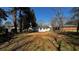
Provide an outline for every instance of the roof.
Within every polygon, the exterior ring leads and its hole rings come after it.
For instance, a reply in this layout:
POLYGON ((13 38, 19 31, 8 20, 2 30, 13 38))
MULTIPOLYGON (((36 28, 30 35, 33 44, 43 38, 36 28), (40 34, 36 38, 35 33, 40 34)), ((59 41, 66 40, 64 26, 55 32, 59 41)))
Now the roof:
POLYGON ((51 28, 48 26, 37 26, 40 28, 51 28))
POLYGON ((64 27, 77 27, 77 25, 64 25, 64 27))
POLYGON ((78 26, 76 25, 63 25, 66 26, 78 26))

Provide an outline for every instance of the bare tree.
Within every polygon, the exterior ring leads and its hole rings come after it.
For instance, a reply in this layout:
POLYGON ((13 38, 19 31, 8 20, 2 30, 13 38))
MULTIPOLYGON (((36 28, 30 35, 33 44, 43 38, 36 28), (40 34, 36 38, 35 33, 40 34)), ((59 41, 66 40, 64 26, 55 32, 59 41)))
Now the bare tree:
POLYGON ((71 10, 73 15, 72 18, 73 19, 77 20, 77 33, 79 30, 79 7, 73 7, 75 8, 71 8, 73 9, 71 10))
POLYGON ((56 13, 55 18, 54 16, 52 23, 54 24, 52 24, 55 28, 60 29, 64 28, 63 27, 63 22, 64 18, 61 8, 57 8, 55 9, 56 13))

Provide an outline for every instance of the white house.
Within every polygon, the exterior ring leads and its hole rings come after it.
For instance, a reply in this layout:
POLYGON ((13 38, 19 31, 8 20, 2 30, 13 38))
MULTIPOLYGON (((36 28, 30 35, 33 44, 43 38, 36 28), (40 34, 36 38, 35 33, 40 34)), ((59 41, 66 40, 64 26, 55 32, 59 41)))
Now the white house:
POLYGON ((38 32, 46 32, 50 31, 50 28, 44 29, 45 28, 40 29, 39 27, 38 32))
POLYGON ((46 26, 48 27, 42 27, 44 26, 38 28, 38 32, 49 32, 51 29, 51 27, 46 26))

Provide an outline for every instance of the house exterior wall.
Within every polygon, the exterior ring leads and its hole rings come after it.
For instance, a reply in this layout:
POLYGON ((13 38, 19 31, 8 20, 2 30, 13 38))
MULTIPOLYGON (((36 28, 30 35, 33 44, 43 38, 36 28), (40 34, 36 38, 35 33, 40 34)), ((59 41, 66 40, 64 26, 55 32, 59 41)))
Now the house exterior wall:
POLYGON ((77 29, 77 27, 63 27, 63 31, 76 31, 77 29))
POLYGON ((38 32, 46 32, 50 31, 50 28, 42 28, 40 29, 39 27, 38 32))

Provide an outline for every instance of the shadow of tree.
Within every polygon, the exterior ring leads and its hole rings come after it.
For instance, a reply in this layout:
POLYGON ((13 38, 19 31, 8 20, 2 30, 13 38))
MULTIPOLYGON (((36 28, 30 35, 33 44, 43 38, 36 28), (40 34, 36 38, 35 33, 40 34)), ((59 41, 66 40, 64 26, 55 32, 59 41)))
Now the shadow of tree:
POLYGON ((6 34, 1 34, 0 37, 0 44, 5 43, 3 42, 8 42, 10 39, 11 41, 11 39, 14 35, 11 33, 4 33, 6 34))
POLYGON ((79 45, 79 31, 78 33, 76 32, 62 32, 64 33, 60 33, 67 36, 70 38, 70 42, 75 45, 79 45))

